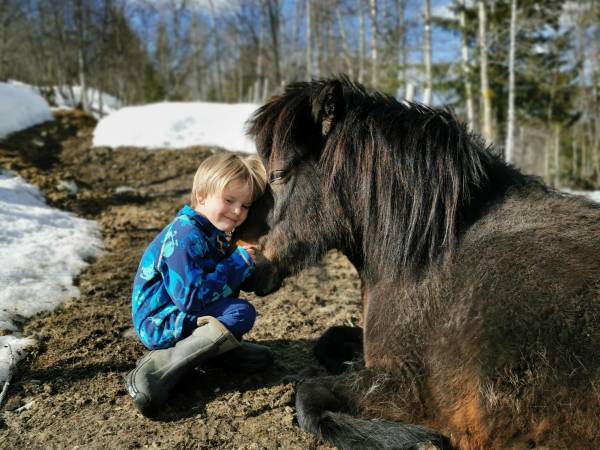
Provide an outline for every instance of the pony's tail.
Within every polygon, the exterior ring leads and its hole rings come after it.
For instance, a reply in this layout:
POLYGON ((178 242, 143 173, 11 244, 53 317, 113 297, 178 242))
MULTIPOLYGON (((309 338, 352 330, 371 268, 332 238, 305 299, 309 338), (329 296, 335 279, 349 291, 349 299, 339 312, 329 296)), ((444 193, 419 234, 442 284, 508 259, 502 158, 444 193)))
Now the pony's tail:
POLYGON ((385 421, 360 419, 341 413, 326 412, 322 417, 322 438, 330 442, 340 449, 347 450, 353 449, 372 450, 445 450, 450 449, 447 439, 431 430, 421 426, 385 421))
POLYGON ((358 418, 339 412, 341 405, 328 389, 311 383, 301 383, 298 387, 296 399, 296 410, 298 423, 303 430, 313 433, 323 440, 331 443, 341 450, 451 450, 452 448, 447 438, 434 431, 422 426, 379 420, 370 420, 358 418))

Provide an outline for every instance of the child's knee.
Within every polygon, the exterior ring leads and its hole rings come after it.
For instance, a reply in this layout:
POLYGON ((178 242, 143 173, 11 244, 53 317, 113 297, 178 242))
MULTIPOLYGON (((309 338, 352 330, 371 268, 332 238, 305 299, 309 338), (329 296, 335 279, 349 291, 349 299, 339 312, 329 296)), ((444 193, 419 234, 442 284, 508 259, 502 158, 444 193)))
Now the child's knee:
POLYGON ((238 333, 243 334, 251 330, 255 322, 257 314, 256 310, 252 304, 244 300, 240 300, 236 313, 237 324, 238 333))
POLYGON ((141 323, 139 329, 136 330, 139 338, 142 343, 147 349, 152 350, 167 348, 175 345, 176 339, 172 331, 172 330, 162 328, 155 325, 151 319, 148 319, 141 323))

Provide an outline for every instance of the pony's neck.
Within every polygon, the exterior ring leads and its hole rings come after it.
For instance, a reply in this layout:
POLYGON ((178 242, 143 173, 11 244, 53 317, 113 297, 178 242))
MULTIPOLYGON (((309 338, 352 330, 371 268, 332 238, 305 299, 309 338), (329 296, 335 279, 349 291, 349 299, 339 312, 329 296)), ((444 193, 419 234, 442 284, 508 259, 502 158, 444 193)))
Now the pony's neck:
POLYGON ((469 203, 460 207, 457 225, 456 234, 459 239, 471 226, 474 223, 489 213, 490 209, 505 201, 510 192, 521 188, 527 185, 538 184, 532 177, 522 174, 519 170, 499 159, 494 158, 490 160, 486 166, 486 181, 479 187, 471 191, 469 203))
POLYGON ((497 158, 493 157, 485 162, 485 181, 478 186, 472 188, 469 194, 470 202, 457 205, 453 233, 454 239, 451 245, 446 248, 442 248, 432 258, 423 260, 404 260, 391 252, 387 252, 388 258, 381 258, 382 253, 373 253, 373 242, 389 242, 394 239, 386 239, 387 236, 372 236, 369 232, 369 226, 356 217, 352 239, 343 240, 352 244, 339 248, 357 270, 364 282, 368 285, 372 285, 389 278, 402 279, 408 282, 418 282, 422 276, 431 266, 440 264, 453 254, 454 248, 473 224, 489 213, 492 208, 505 201, 510 192, 532 184, 536 184, 532 178, 524 175, 516 169, 497 158))

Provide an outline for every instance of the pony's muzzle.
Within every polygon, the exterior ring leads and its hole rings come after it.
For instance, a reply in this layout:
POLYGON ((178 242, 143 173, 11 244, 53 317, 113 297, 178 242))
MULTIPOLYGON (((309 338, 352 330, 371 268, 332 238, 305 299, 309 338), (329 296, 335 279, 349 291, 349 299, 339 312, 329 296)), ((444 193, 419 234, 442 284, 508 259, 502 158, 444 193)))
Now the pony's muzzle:
POLYGON ((253 277, 254 289, 255 294, 259 296, 265 296, 278 290, 281 286, 283 278, 275 266, 265 261, 256 264, 256 270, 253 277))

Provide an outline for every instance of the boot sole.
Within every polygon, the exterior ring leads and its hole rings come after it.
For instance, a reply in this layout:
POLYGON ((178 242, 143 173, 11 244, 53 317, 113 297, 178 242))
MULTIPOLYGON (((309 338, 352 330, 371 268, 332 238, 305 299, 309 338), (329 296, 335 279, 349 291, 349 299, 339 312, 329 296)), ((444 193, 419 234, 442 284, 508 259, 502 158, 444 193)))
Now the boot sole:
POLYGON ((149 417, 153 417, 156 413, 156 407, 150 400, 147 396, 138 390, 135 386, 134 378, 139 366, 128 373, 124 381, 125 387, 135 406, 138 411, 143 415, 149 417))

